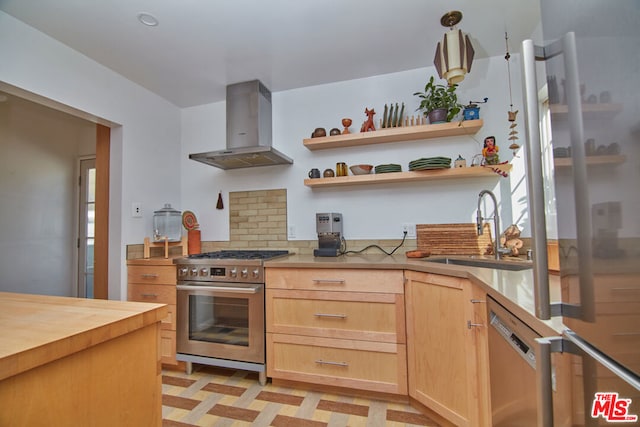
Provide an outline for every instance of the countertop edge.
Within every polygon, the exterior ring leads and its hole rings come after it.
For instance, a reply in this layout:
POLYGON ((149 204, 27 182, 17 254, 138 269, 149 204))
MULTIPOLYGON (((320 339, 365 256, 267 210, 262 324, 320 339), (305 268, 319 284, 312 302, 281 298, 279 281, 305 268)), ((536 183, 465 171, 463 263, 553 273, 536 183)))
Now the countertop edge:
MULTIPOLYGON (((0 306, 27 307, 29 316, 40 310, 55 314, 65 315, 63 308, 70 309, 75 313, 84 311, 93 312, 104 308, 110 312, 110 319, 102 323, 78 328, 70 333, 51 334, 53 338, 28 345, 13 352, 0 355, 0 381, 10 377, 81 351, 159 322, 168 315, 168 306, 164 304, 130 302, 124 301, 83 299, 79 298, 0 292, 0 306)), ((6 329, 0 336, 6 338, 11 334, 25 334, 24 328, 6 329)), ((78 321, 77 317, 69 316, 68 321, 78 321)))

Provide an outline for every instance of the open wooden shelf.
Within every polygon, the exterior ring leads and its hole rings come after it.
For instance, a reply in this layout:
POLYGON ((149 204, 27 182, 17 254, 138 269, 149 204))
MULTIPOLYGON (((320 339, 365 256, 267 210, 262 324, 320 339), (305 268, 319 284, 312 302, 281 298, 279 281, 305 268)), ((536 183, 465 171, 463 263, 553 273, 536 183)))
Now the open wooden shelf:
MULTIPOLYGON (((587 165, 614 165, 624 163, 626 160, 626 156, 622 155, 603 155, 599 156, 587 156, 587 165)), ((573 163, 573 158, 555 158, 554 161, 554 166, 558 168, 563 167, 571 167, 573 163)))
POLYGON ((303 139, 304 146, 310 150, 316 150, 349 147, 376 144, 407 141, 465 135, 472 135, 478 132, 483 126, 483 121, 479 119, 446 123, 421 125, 393 128, 387 128, 365 133, 357 132, 332 136, 303 139))
MULTIPOLYGON (((333 187, 355 185, 366 185, 390 183, 402 183, 407 182, 452 179, 489 178, 499 178, 500 176, 488 167, 480 166, 475 167, 455 168, 418 171, 398 172, 378 174, 357 175, 341 177, 305 179, 304 184, 309 187, 315 188, 322 187, 333 187)), ((513 166, 509 164, 500 165, 500 169, 505 172, 509 172, 513 166)))
MULTIPOLYGON (((613 117, 620 112, 623 108, 622 104, 616 104, 582 104, 582 112, 584 117, 593 118, 609 118, 613 117)), ((563 104, 550 104, 550 111, 552 116, 560 118, 566 118, 568 115, 568 106, 563 104)))

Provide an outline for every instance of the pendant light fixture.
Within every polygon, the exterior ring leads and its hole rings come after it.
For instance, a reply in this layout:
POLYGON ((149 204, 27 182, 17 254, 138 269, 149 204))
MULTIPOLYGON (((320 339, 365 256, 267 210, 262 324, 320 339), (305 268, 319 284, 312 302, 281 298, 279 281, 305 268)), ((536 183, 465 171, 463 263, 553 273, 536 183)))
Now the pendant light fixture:
POLYGON ((449 28, 449 31, 445 33, 442 42, 438 42, 434 62, 439 77, 447 80, 449 85, 458 84, 464 79, 466 73, 470 72, 473 59, 475 53, 469 37, 460 30, 453 28, 462 20, 462 13, 459 11, 451 11, 443 15, 440 21, 442 26, 449 28))

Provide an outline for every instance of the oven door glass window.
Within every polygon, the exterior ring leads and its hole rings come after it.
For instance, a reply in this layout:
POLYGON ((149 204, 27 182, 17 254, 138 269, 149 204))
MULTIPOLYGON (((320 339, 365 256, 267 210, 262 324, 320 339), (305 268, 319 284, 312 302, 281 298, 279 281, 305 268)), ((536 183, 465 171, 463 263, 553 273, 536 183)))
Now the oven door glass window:
POLYGON ((189 340, 249 347, 249 300, 245 298, 238 298, 202 295, 189 295, 189 340))

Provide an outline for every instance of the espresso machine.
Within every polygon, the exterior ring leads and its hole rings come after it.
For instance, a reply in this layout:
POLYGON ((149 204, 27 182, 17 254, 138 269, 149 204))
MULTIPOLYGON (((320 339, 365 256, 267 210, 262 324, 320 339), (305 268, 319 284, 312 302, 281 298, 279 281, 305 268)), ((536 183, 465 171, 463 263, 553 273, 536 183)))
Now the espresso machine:
POLYGON ((343 237, 342 214, 338 213, 316 213, 316 229, 318 237, 318 249, 314 249, 314 256, 319 257, 335 257, 339 255, 343 237))

